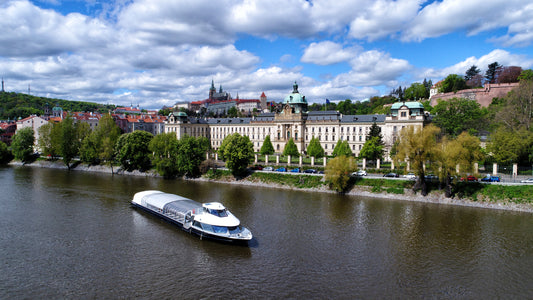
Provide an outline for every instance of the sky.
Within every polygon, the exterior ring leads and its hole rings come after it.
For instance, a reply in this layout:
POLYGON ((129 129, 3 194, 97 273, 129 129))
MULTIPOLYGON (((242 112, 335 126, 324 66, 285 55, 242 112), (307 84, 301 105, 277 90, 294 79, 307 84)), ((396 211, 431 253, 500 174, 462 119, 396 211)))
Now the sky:
POLYGON ((491 62, 506 66, 519 66, 525 69, 533 68, 533 2, 521 0, 449 0, 433 1, 411 0, 109 0, 0 0, 0 72, 6 91, 25 93, 46 97, 157 109, 183 101, 206 100, 212 81, 235 98, 258 99, 263 91, 269 100, 279 102, 291 92, 294 81, 310 104, 349 99, 356 101, 389 94, 392 89, 428 79, 435 83, 451 74, 463 75, 470 66, 475 65, 484 73, 491 62))

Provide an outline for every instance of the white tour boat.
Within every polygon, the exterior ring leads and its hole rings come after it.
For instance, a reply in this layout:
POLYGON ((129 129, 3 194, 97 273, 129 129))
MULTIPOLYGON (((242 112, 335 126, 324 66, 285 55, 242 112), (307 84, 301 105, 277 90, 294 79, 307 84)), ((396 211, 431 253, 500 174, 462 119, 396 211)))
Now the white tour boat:
POLYGON ((197 234, 201 238, 205 237, 217 240, 229 242, 246 242, 252 239, 252 233, 246 228, 241 226, 238 218, 237 218, 220 203, 216 202, 206 203, 202 204, 187 198, 178 195, 166 193, 159 191, 150 190, 136 193, 131 203, 135 207, 142 209, 177 225, 186 231, 197 234))

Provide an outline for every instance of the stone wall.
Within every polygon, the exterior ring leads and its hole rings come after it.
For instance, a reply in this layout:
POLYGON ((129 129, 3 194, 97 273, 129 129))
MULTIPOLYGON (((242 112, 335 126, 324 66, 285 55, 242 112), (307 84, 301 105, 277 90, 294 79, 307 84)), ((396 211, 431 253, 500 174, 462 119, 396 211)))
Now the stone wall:
POLYGON ((519 83, 502 83, 500 84, 486 84, 484 88, 474 89, 461 90, 456 92, 444 93, 440 93, 433 96, 432 95, 430 104, 434 107, 437 103, 437 100, 441 99, 444 100, 449 100, 453 98, 464 98, 474 100, 478 103, 483 107, 488 107, 491 103, 493 98, 498 98, 506 96, 506 94, 519 85, 519 83))

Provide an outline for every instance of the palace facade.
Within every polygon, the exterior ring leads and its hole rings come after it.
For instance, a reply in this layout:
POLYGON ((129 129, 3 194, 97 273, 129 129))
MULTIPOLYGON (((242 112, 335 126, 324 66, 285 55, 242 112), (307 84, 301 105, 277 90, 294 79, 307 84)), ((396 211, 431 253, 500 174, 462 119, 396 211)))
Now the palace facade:
POLYGON ((418 102, 399 102, 392 105, 390 115, 343 115, 336 111, 308 111, 306 97, 299 93, 298 84, 294 83, 292 92, 283 99, 283 110, 278 113, 265 113, 251 118, 199 118, 189 117, 183 112, 171 113, 165 123, 165 132, 173 132, 179 140, 184 135, 199 137, 207 137, 211 142, 212 149, 218 149, 225 137, 234 133, 248 136, 252 143, 255 152, 259 152, 265 139, 268 134, 276 152, 281 153, 289 139, 293 138, 301 154, 305 154, 310 141, 314 137, 318 138, 327 155, 331 155, 337 142, 344 139, 348 142, 353 153, 357 156, 365 143, 371 127, 375 122, 380 128, 385 146, 385 156, 388 160, 391 147, 398 137, 401 129, 407 126, 423 126, 427 118, 422 104, 418 102))

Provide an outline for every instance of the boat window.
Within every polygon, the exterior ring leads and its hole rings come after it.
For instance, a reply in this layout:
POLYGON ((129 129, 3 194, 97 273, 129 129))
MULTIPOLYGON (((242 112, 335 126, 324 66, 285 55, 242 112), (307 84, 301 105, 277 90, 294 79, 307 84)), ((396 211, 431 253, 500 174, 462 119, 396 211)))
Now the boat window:
POLYGON ((223 226, 218 226, 212 225, 213 230, 215 233, 222 234, 226 234, 228 232, 228 228, 223 226))
POLYGON ((240 227, 241 226, 235 226, 231 227, 228 227, 228 228, 230 232, 230 234, 237 234, 241 232, 242 231, 240 227))
POLYGON ((222 210, 218 210, 212 209, 207 208, 206 211, 211 214, 220 217, 227 217, 228 215, 226 209, 222 210))
POLYGON ((212 226, 213 225, 201 223, 202 229, 208 232, 214 232, 212 226))

